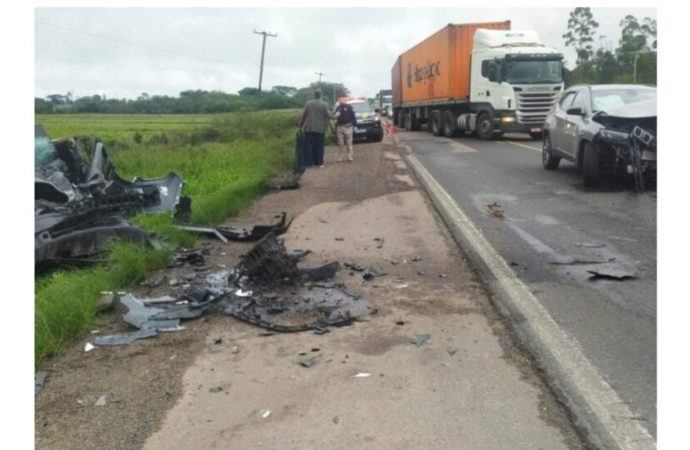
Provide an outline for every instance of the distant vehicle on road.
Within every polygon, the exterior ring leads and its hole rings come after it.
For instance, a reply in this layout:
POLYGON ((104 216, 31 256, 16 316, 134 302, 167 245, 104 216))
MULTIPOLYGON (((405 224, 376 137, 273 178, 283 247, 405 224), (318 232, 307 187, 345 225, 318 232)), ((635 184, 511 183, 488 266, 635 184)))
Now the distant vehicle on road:
POLYGON ((378 95, 378 107, 382 116, 392 117, 392 90, 381 90, 378 95))
POLYGON ((605 175, 618 174, 633 175, 637 190, 643 190, 645 186, 656 181, 656 156, 657 134, 656 87, 618 84, 614 85, 579 85, 566 89, 545 120, 542 150, 543 168, 554 171, 562 158, 575 163, 582 174, 585 186, 597 187, 605 175))
POLYGON ((339 99, 349 104, 353 107, 357 121, 353 136, 353 140, 359 140, 364 139, 376 142, 383 140, 383 130, 380 117, 365 98, 351 97, 339 99))

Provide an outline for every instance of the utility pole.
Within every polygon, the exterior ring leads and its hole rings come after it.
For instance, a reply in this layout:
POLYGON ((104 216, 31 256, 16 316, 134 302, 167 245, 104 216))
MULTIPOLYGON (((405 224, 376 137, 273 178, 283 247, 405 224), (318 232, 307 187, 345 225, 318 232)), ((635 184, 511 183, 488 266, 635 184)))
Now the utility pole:
POLYGON ((261 58, 260 73, 259 86, 258 88, 259 94, 261 93, 262 83, 263 72, 264 58, 266 42, 266 37, 268 36, 273 37, 277 37, 277 34, 272 34, 265 31, 259 32, 258 33, 256 30, 252 31, 256 34, 260 34, 263 35, 262 49, 261 58))
POLYGON ((321 87, 321 79, 324 74, 325 76, 325 74, 321 72, 317 72, 315 73, 319 76, 318 85, 319 83, 319 87, 321 87))

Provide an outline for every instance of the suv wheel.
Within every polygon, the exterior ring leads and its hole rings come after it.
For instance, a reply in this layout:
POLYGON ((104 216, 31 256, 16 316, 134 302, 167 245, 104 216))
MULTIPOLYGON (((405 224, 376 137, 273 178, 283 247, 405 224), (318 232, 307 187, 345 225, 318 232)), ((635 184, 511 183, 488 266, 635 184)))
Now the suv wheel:
POLYGON ((583 151, 583 179, 585 187, 599 187, 601 180, 601 175, 600 158, 590 143, 585 143, 583 151))
POLYGON ((547 133, 543 137, 542 160, 543 165, 544 169, 549 170, 555 170, 558 166, 561 158, 554 156, 551 152, 551 146, 550 137, 547 133))

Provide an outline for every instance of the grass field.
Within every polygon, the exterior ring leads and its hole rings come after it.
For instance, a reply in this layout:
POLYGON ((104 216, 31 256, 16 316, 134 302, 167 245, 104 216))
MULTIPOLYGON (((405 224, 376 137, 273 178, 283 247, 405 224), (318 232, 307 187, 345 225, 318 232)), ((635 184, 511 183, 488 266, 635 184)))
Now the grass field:
MULTIPOLYGON (((217 223, 240 212, 265 191, 265 180, 278 173, 290 169, 294 161, 294 135, 298 122, 297 110, 285 110, 212 115, 36 115, 36 124, 42 124, 51 138, 82 136, 94 136, 101 139, 120 176, 126 180, 134 177, 157 178, 174 171, 185 180, 183 194, 192 197, 192 221, 203 224, 217 223)), ((35 359, 37 367, 45 357, 58 353, 69 340, 86 332, 93 324, 99 291, 105 290, 124 290, 144 278, 150 271, 165 266, 170 255, 128 244, 114 244, 108 264, 90 269, 55 273, 36 279, 35 312, 35 359)), ((171 214, 147 215, 141 214, 131 220, 172 244, 193 246, 195 236, 172 228, 171 214)))

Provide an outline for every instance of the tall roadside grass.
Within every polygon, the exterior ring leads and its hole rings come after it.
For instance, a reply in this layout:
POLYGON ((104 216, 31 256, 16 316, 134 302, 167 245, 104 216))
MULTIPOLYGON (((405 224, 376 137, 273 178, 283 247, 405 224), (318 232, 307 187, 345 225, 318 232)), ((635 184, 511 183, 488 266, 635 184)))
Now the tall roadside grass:
MULTIPOLYGON (((294 162, 294 133, 298 122, 296 110, 210 115, 156 116, 71 115, 66 116, 54 115, 36 116, 36 124, 42 124, 51 137, 96 136, 103 141, 119 175, 126 180, 134 177, 157 178, 174 171, 185 180, 183 194, 192 197, 192 221, 201 224, 216 224, 240 212, 265 191, 266 179, 290 168, 294 162)), ((93 326, 99 295, 102 290, 121 290, 130 288, 152 271, 164 267, 169 261, 170 253, 152 250, 135 244, 118 243, 113 245, 107 264, 87 269, 57 272, 37 279, 35 286, 35 359, 37 367, 45 357, 57 354, 69 340, 81 335, 93 326)), ((179 246, 193 246, 196 236, 173 227, 170 214, 152 215, 141 214, 131 219, 138 225, 155 233, 162 239, 179 246)))

